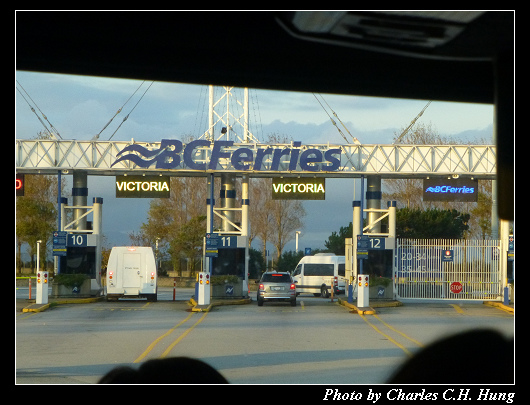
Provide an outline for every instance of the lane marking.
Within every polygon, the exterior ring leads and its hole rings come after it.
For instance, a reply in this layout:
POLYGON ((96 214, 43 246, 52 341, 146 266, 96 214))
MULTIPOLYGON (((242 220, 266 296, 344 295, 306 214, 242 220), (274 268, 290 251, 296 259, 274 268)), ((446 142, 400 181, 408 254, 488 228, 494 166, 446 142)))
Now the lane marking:
POLYGON ((132 362, 134 363, 138 363, 145 358, 158 343, 164 338, 169 335, 177 328, 181 325, 188 321, 193 315, 193 312, 189 312, 191 313, 183 320, 167 331, 167 332, 160 336, 151 343, 148 347, 137 359, 132 362))
POLYGON ((463 310, 459 305, 455 304, 448 304, 450 305, 460 314, 465 314, 463 310))
MULTIPOLYGON (((28 315, 24 317, 20 318, 20 320, 29 318, 30 317, 39 313, 40 312, 29 312, 29 315, 28 315)), ((17 313, 17 317, 24 314, 28 314, 28 312, 22 312, 18 314, 17 313)))
POLYGON ((373 316, 381 322, 390 329, 404 337, 414 343, 420 347, 425 347, 422 343, 410 337, 404 333, 395 328, 384 321, 376 314, 375 314, 371 316, 373 316))
POLYGON ((404 351, 406 355, 413 358, 413 354, 406 348, 390 336, 384 333, 376 326, 370 322, 368 320, 364 315, 360 314, 358 315, 377 332, 382 335, 397 346, 398 347, 404 351))
POLYGON ((161 356, 160 358, 165 358, 176 345, 192 330, 200 323, 202 322, 209 312, 205 312, 199 320, 189 328, 167 348, 161 356))

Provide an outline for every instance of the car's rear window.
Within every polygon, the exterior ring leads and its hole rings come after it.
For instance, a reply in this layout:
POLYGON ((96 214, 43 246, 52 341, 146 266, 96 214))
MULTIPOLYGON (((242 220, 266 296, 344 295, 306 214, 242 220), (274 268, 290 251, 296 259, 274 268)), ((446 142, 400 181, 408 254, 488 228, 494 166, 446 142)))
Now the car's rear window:
POLYGON ((289 274, 264 274, 261 280, 264 282, 291 282, 291 279, 289 274))

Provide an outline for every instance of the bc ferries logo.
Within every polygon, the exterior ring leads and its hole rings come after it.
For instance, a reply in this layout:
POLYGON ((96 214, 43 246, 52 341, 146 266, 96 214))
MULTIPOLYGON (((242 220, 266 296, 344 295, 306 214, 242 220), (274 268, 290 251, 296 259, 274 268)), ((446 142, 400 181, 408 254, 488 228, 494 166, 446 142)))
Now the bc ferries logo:
POLYGON ((280 147, 276 148, 261 144, 258 149, 252 149, 245 147, 233 148, 234 141, 219 141, 211 142, 207 140, 194 140, 185 145, 179 140, 162 139, 159 149, 149 149, 137 144, 127 146, 118 153, 117 158, 111 167, 123 161, 129 161, 141 168, 148 168, 155 164, 155 169, 172 169, 213 170, 224 169, 228 168, 227 160, 232 170, 245 171, 251 170, 258 171, 266 170, 273 171, 295 171, 299 170, 315 172, 320 171, 337 171, 340 166, 341 148, 323 150, 312 148, 302 149, 302 142, 293 142, 292 147, 280 147), (212 151, 203 155, 209 155, 209 161, 202 159, 197 161, 195 157, 200 148, 212 151), (220 166, 222 161, 225 167, 220 166), (280 169, 280 163, 284 168, 280 169))
POLYGON ((426 194, 427 192, 436 193, 461 193, 465 194, 470 193, 474 193, 474 188, 472 187, 461 187, 441 186, 438 186, 434 187, 429 187, 425 190, 426 194))
POLYGON ((423 190, 423 201, 444 201, 477 202, 478 179, 472 179, 461 178, 453 179, 442 179, 424 179, 423 190))

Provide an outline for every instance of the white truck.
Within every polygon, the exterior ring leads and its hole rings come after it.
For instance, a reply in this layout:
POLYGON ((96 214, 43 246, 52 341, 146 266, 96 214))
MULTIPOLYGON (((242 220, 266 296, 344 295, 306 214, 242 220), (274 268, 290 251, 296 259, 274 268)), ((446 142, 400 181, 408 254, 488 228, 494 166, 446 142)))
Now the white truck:
POLYGON ((329 297, 332 286, 335 294, 344 293, 346 288, 345 267, 345 256, 337 256, 333 254, 325 253, 319 253, 313 256, 306 256, 301 259, 292 274, 293 280, 296 285, 296 290, 297 294, 304 293, 312 293, 316 296, 320 295, 325 298, 329 297))
POLYGON ((120 298, 135 298, 133 297, 145 298, 149 301, 157 301, 157 273, 155 259, 153 251, 151 247, 147 247, 129 246, 130 247, 113 247, 111 251, 108 263, 106 279, 107 297, 107 301, 116 300, 120 298))

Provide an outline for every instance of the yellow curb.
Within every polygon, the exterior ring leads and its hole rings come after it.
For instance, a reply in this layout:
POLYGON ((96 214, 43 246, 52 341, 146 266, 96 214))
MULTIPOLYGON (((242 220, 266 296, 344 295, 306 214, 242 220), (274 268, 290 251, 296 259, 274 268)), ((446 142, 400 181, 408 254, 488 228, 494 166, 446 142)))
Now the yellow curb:
POLYGON ((514 309, 513 307, 507 306, 500 302, 490 301, 484 301, 483 304, 489 306, 496 307, 506 312, 508 312, 514 314, 514 309))
POLYGON ((42 306, 37 306, 38 304, 33 304, 29 306, 22 309, 22 312, 41 312, 49 308, 50 306, 49 302, 48 304, 40 304, 42 306))
POLYGON ((212 308, 216 306, 235 305, 239 305, 248 304, 252 302, 252 298, 247 298, 238 300, 220 301, 212 301, 207 307, 203 308, 199 308, 197 303, 194 298, 190 298, 188 303, 192 308, 191 310, 194 312, 209 312, 212 308))
POLYGON ((370 307, 358 307, 353 304, 349 303, 346 301, 339 298, 338 300, 339 304, 340 304, 349 308, 361 315, 372 315, 376 314, 376 312, 374 308, 370 307))

